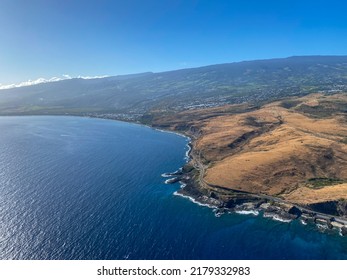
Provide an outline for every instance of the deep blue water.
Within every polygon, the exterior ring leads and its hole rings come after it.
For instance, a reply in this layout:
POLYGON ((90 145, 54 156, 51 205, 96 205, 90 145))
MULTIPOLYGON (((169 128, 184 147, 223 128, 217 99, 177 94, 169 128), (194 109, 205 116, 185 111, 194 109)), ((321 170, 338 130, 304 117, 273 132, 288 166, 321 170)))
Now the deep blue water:
POLYGON ((313 227, 302 225, 298 222, 283 223, 259 217, 231 214, 216 218, 210 208, 199 206, 184 198, 172 195, 180 185, 165 185, 161 173, 177 170, 183 164, 188 140, 175 134, 161 132, 142 126, 113 121, 68 117, 0 117, 0 259, 347 259, 347 238, 340 237, 337 233, 321 233, 313 227))

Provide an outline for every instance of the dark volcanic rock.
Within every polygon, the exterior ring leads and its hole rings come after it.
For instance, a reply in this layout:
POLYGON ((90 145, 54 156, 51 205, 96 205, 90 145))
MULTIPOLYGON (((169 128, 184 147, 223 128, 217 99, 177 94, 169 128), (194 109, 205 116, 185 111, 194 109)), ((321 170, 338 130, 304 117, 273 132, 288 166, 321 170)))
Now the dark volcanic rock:
MULTIPOLYGON (((257 202, 258 199, 257 198, 245 197, 235 197, 228 199, 225 203, 225 207, 228 208, 232 209, 233 208, 236 206, 241 205, 245 203, 252 202, 257 202)), ((257 208, 257 206, 254 207, 257 208)))
POLYGON ((340 200, 339 202, 338 200, 337 206, 337 210, 340 216, 347 216, 347 200, 340 200))
POLYGON ((210 195, 211 198, 218 199, 218 197, 215 192, 211 192, 210 195))
POLYGON ((346 227, 342 227, 341 229, 341 233, 344 237, 345 236, 347 235, 347 228, 346 227))
POLYGON ((327 221, 327 225, 329 229, 333 229, 333 226, 330 221, 331 220, 327 221))
POLYGON ((297 217, 300 217, 302 213, 302 211, 298 208, 296 206, 292 206, 294 207, 291 207, 288 211, 289 214, 294 215, 297 217))
POLYGON ((188 164, 187 164, 183 166, 182 171, 182 172, 186 174, 194 170, 194 167, 192 165, 188 164))
POLYGON ((164 182, 167 184, 173 184, 180 181, 180 177, 173 177, 175 178, 168 179, 164 182))

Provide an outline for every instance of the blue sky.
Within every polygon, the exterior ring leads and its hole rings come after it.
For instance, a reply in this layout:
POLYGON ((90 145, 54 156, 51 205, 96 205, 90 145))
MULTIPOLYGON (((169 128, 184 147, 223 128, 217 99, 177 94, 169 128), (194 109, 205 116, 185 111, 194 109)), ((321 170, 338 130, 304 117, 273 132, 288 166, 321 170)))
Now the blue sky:
POLYGON ((68 1, 56 0, 0 0, 0 84, 16 83, 41 77, 48 78, 65 74, 76 76, 114 75, 150 71, 154 72, 228 62, 299 55, 347 55, 347 2, 342 0, 282 1, 184 0, 132 0, 112 1, 100 0, 90 1, 72 0, 68 1))

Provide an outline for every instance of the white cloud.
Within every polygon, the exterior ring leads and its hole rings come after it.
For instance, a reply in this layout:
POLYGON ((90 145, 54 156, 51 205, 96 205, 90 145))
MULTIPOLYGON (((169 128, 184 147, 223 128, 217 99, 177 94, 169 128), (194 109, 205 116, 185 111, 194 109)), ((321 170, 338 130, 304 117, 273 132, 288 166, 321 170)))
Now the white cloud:
POLYGON ((0 85, 0 89, 5 89, 16 88, 21 87, 34 85, 44 83, 60 81, 61 80, 65 79, 67 78, 63 78, 53 77, 49 79, 41 78, 39 78, 35 80, 30 80, 23 82, 22 82, 18 84, 0 85))
MULTIPOLYGON (((16 84, 14 84, 4 85, 0 84, 0 90, 5 89, 17 88, 26 86, 30 86, 44 83, 55 82, 65 80, 72 79, 74 78, 67 74, 63 74, 62 77, 54 77, 47 79, 43 78, 39 78, 35 80, 30 80, 16 84)), ((84 79, 93 79, 109 77, 106 75, 102 76, 79 76, 75 78, 84 79)))
POLYGON ((110 77, 108 75, 105 75, 101 76, 79 76, 76 78, 87 79, 94 79, 103 78, 110 77))

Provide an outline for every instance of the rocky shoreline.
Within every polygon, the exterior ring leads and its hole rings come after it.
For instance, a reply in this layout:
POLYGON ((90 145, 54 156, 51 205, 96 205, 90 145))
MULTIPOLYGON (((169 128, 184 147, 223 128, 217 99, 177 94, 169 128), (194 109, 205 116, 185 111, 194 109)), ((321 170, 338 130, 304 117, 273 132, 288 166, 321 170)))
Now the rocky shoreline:
POLYGON ((338 230, 341 236, 347 236, 347 219, 340 217, 317 212, 294 204, 283 201, 275 197, 256 195, 248 193, 221 188, 217 186, 213 186, 207 189, 200 186, 197 179, 198 171, 188 164, 174 173, 166 173, 161 176, 165 177, 169 177, 165 183, 170 184, 179 182, 182 186, 176 193, 176 195, 183 196, 200 205, 206 206, 213 208, 216 218, 228 213, 248 214, 256 216, 260 214, 265 218, 270 218, 282 222, 291 222, 295 220, 299 220, 304 225, 310 224, 315 225, 322 230, 338 230))
POLYGON ((206 184, 203 179, 206 167, 201 161, 201 156, 194 149, 195 142, 200 136, 200 131, 187 126, 181 127, 178 126, 174 127, 160 125, 157 129, 176 133, 189 139, 189 148, 186 154, 187 164, 175 172, 162 174, 163 177, 167 177, 165 184, 181 183, 181 188, 175 194, 189 199, 193 202, 203 206, 214 208, 214 212, 217 217, 230 212, 242 214, 250 214, 257 215, 261 214, 265 218, 269 218, 283 222, 290 222, 298 219, 303 225, 312 224, 321 229, 334 230, 338 230, 341 236, 347 236, 347 203, 341 203, 341 201, 331 201, 323 202, 307 205, 297 205, 284 200, 278 197, 262 194, 256 194, 238 190, 234 190, 216 185, 206 184))

